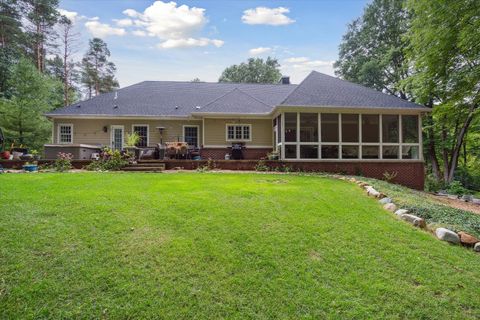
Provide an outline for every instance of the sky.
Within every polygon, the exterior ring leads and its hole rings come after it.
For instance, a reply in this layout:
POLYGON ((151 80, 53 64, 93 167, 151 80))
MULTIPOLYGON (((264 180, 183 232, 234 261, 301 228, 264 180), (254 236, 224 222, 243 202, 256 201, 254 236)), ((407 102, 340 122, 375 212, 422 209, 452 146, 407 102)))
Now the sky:
POLYGON ((117 65, 117 77, 122 87, 147 80, 162 80, 189 81, 195 78, 205 81, 217 81, 223 70, 230 65, 241 63, 251 57, 265 58, 269 56, 277 58, 283 75, 290 76, 292 83, 300 83, 311 70, 333 75, 333 62, 338 58, 338 47, 349 23, 361 15, 368 0, 250 1, 246 0, 198 1, 110 0, 61 0, 59 11, 74 21, 75 28, 79 35, 77 58, 81 58, 88 46, 88 38, 99 37, 106 42, 111 53, 111 61, 117 65))

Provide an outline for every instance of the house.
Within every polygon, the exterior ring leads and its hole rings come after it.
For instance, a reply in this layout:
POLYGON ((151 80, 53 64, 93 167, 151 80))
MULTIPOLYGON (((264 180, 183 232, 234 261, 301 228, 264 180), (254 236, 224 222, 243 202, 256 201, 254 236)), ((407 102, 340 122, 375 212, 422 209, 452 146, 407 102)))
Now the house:
POLYGON ((285 78, 278 84, 253 84, 153 81, 146 81, 53 111, 46 116, 53 121, 53 144, 45 148, 76 147, 81 145, 108 146, 117 149, 123 149, 125 141, 125 134, 135 131, 141 136, 139 147, 155 146, 159 143, 182 141, 199 148, 202 158, 222 159, 231 152, 232 144, 242 143, 244 159, 260 159, 273 150, 277 150, 281 160, 321 163, 332 162, 337 164, 388 163, 422 163, 421 115, 430 109, 366 87, 313 71, 298 85, 293 85, 285 78))

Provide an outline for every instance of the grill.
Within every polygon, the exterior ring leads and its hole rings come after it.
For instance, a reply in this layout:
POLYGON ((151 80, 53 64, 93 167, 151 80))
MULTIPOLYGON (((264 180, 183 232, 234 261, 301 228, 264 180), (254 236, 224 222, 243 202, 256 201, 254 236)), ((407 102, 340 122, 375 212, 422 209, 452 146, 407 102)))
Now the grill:
POLYGON ((233 160, 240 160, 244 159, 243 154, 244 145, 237 143, 233 144, 232 143, 231 151, 231 155, 233 160))

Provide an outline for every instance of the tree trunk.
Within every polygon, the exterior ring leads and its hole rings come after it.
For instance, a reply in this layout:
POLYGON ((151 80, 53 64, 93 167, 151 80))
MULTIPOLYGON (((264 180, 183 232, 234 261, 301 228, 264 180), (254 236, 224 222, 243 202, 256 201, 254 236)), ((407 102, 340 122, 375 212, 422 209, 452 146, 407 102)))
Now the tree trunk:
POLYGON ((458 164, 458 160, 463 142, 466 134, 473 119, 476 106, 472 106, 469 111, 469 113, 459 133, 456 138, 456 143, 455 147, 452 152, 450 169, 447 176, 447 182, 450 183, 453 181, 456 168, 458 164))

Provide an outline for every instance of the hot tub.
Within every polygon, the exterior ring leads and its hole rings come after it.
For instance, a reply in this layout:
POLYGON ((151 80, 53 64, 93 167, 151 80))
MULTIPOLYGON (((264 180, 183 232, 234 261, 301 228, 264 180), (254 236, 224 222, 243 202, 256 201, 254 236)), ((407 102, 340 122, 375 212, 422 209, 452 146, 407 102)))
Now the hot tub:
POLYGON ((79 144, 48 144, 44 146, 44 159, 56 159, 59 152, 67 153, 71 153, 73 155, 73 159, 86 160, 90 160, 93 153, 99 153, 102 147, 97 145, 79 144))

